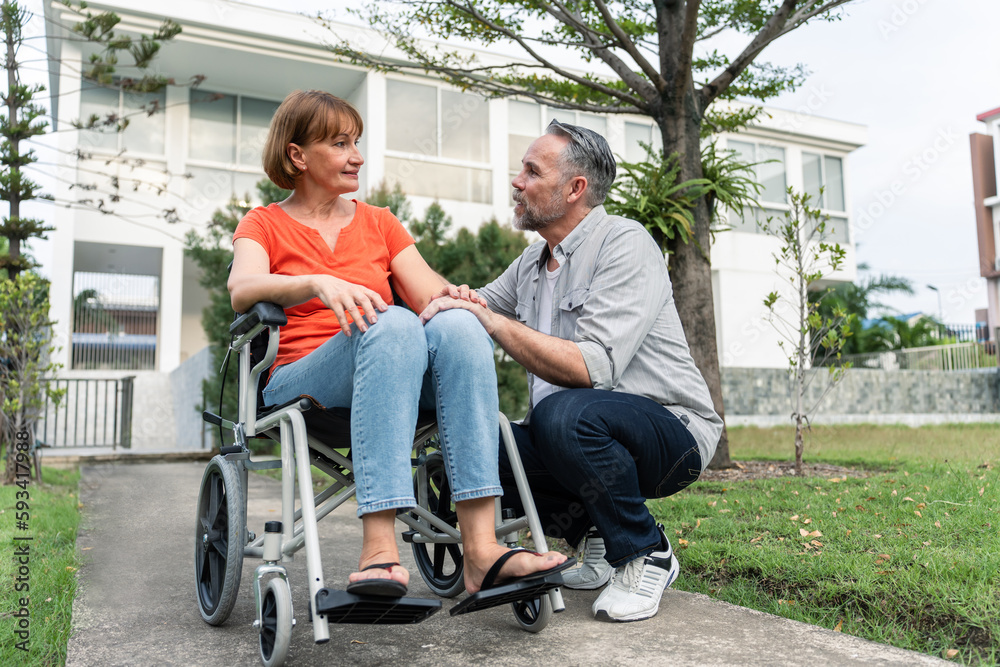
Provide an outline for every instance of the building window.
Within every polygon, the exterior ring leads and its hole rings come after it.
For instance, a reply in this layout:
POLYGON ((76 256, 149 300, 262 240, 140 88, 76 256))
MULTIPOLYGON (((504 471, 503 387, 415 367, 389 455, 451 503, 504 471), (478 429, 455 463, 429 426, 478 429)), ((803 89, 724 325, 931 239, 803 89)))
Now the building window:
POLYGON ((643 123, 625 121, 625 161, 631 163, 646 162, 650 157, 639 142, 651 145, 654 151, 662 152, 662 136, 658 127, 643 123))
POLYGON ((131 275, 116 273, 99 273, 75 271, 73 282, 74 304, 73 312, 72 369, 137 370, 151 370, 155 369, 159 296, 159 276, 131 275))
POLYGON ((130 154, 163 156, 165 148, 165 91, 154 93, 137 93, 122 91, 114 87, 108 88, 83 80, 81 91, 81 122, 87 126, 96 116, 97 122, 95 128, 81 131, 79 139, 81 147, 88 149, 103 149, 114 152, 126 151, 130 154), (125 129, 118 132, 120 122, 125 122, 125 129), (114 118, 119 122, 109 121, 114 118))
POLYGON ((271 118, 280 103, 238 95, 228 95, 202 90, 192 90, 191 95, 188 158, 190 162, 211 163, 261 171, 261 156, 271 118))
POLYGON ((489 105, 484 98, 435 86, 390 79, 387 84, 386 171, 387 180, 399 183, 406 194, 489 204, 492 200, 489 137, 489 105))
POLYGON ((849 239, 849 225, 845 214, 846 208, 842 158, 825 156, 807 152, 802 152, 803 174, 803 190, 811 196, 811 206, 821 209, 829 217, 826 228, 829 240, 846 244, 849 239))
POLYGON ((754 233, 762 233, 761 224, 768 218, 781 218, 787 209, 787 201, 786 190, 787 186, 785 152, 785 148, 732 140, 728 140, 728 149, 735 151, 737 160, 749 163, 756 163, 754 169, 758 182, 762 187, 759 197, 760 207, 740 212, 731 212, 729 220, 733 230, 754 233))

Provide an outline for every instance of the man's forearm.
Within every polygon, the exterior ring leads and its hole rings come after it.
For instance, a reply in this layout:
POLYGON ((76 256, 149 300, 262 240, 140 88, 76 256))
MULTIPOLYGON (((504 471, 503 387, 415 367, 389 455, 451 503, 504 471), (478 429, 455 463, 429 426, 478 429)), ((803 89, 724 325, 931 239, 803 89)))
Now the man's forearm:
POLYGON ((495 314, 496 325, 491 334, 495 341, 513 358, 530 372, 543 380, 559 386, 571 388, 592 388, 592 381, 581 351, 574 342, 538 332, 515 320, 495 314))

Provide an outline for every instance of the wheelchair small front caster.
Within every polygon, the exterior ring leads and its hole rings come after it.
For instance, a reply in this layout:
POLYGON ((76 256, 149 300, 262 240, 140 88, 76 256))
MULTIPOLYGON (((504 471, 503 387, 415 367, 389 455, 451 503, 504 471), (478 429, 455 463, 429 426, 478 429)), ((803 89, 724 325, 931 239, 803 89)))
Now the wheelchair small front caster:
POLYGON ((269 579, 261 600, 259 636, 259 645, 261 658, 265 667, 277 667, 283 664, 288 654, 293 623, 292 614, 291 595, 287 581, 279 577, 269 579))
POLYGON ((539 632, 546 627, 553 613, 553 608, 548 594, 543 594, 539 598, 511 603, 518 624, 523 630, 534 633, 539 632))

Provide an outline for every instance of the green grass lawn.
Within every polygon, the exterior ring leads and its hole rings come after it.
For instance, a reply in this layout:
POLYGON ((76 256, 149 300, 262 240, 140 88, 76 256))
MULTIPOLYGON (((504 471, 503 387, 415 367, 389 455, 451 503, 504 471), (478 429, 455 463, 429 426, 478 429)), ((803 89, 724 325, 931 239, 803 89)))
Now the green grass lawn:
MULTIPOLYGON (((680 559, 682 573, 675 587, 885 643, 970 664, 1000 664, 1000 427, 972 425, 921 428, 868 426, 816 427, 806 445, 806 461, 856 465, 876 472, 864 477, 792 478, 738 482, 700 482, 679 495, 649 503, 655 515, 664 522, 680 559)), ((731 457, 790 459, 793 451, 792 429, 731 429, 731 457)))
POLYGON ((79 518, 78 495, 79 472, 44 468, 42 485, 32 480, 25 490, 15 486, 0 486, 0 541, 5 551, 0 558, 0 596, 2 600, 0 613, 0 665, 61 665, 65 663, 67 642, 70 634, 72 606, 76 590, 76 576, 79 566, 75 543, 79 518), (21 609, 20 600, 26 597, 30 622, 27 651, 19 650, 15 645, 23 639, 15 634, 21 619, 14 615, 21 609), (17 529, 17 500, 24 500, 23 491, 27 491, 30 516, 27 530, 17 529), (28 581, 17 579, 24 576, 15 557, 16 544, 29 544, 28 581), (16 591, 17 583, 30 585, 28 591, 16 591), (14 541, 15 537, 33 537, 30 542, 14 541))

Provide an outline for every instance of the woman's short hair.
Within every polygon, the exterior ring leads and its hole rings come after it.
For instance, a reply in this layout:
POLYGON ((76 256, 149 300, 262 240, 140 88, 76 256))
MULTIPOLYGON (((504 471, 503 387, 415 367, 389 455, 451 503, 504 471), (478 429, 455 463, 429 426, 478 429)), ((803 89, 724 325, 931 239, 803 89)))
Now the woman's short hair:
POLYGON ((302 146, 347 132, 360 136, 363 130, 363 121, 358 111, 348 102, 323 90, 293 91, 283 101, 272 118, 262 157, 264 171, 273 183, 282 189, 294 189, 300 171, 289 158, 287 148, 290 143, 302 146))

